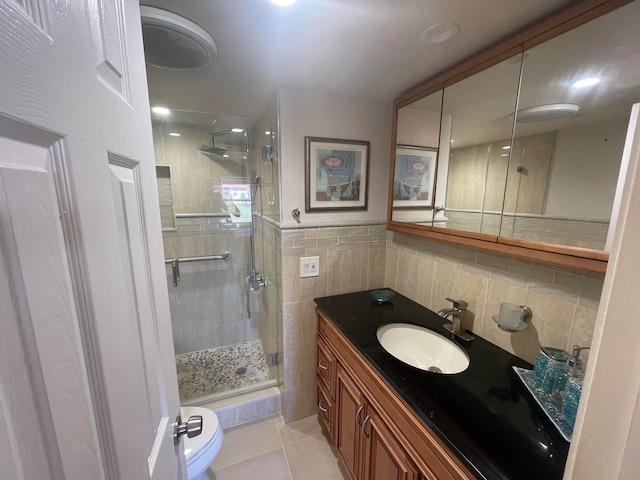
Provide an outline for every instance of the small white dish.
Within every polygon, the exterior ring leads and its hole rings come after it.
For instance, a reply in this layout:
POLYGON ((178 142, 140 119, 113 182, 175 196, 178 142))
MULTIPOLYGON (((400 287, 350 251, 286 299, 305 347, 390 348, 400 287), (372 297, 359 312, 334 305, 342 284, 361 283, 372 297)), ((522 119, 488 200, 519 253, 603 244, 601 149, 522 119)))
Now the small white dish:
POLYGON ((528 325, 525 321, 521 320, 518 324, 518 325, 514 327, 502 325, 499 321, 499 316, 497 315, 493 315, 492 318, 499 328, 505 331, 513 333, 516 332, 526 329, 528 325))

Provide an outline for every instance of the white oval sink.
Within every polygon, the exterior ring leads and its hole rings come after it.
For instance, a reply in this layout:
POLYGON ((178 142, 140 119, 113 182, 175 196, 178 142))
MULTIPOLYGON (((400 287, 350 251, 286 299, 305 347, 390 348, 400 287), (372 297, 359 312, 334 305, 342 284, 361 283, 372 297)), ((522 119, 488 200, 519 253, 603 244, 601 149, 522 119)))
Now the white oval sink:
POLYGON ((411 324, 403 323, 394 323, 381 326, 377 331, 377 337, 384 350, 402 362, 422 370, 446 374, 454 374, 463 372, 469 365, 470 361, 465 351, 452 341, 426 328, 411 324))

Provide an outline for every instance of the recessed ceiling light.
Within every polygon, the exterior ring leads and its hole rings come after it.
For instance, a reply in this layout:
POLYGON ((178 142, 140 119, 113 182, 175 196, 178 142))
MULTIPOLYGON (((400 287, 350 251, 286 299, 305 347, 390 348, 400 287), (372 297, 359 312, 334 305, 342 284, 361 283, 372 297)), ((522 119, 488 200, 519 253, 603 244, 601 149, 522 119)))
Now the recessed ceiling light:
POLYGON ((457 24, 450 22, 446 22, 444 23, 437 23, 426 28, 419 34, 419 40, 425 43, 441 43, 457 35, 460 29, 457 24))
POLYGON ((587 77, 589 78, 585 78, 578 80, 571 85, 574 88, 583 88, 591 86, 598 84, 601 80, 599 77, 587 77))
POLYGON ((229 154, 223 154, 224 159, 225 158, 229 158, 229 154))
POLYGON ((507 157, 510 155, 506 154, 502 154, 499 156, 503 157, 507 157))
POLYGON ((508 150, 512 147, 510 146, 506 145, 508 146, 503 146, 502 149, 504 150, 508 150))
POLYGON ((271 133, 271 131, 265 131, 266 136, 267 135, 270 135, 271 133))
POLYGON ((270 0, 271 2, 272 3, 279 6, 288 6, 293 4, 297 0, 270 0))
POLYGON ((244 129, 242 128, 233 128, 230 130, 234 133, 240 133, 244 131, 244 129))
POLYGON ((180 137, 181 135, 180 133, 174 132, 170 132, 169 135, 175 137, 180 137))
POLYGON ((156 106, 152 108, 152 112, 153 112, 159 115, 169 115, 171 112, 168 108, 159 106, 156 106))

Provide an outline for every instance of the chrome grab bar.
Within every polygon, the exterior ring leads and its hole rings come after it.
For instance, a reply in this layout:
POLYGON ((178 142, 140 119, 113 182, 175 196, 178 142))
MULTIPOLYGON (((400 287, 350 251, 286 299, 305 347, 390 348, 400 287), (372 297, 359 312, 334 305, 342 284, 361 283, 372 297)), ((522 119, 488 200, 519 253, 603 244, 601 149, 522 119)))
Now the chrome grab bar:
POLYGON ((169 259, 165 259, 165 264, 170 264, 175 261, 177 261, 180 263, 185 263, 201 261, 222 260, 226 260, 231 258, 231 254, 229 251, 225 251, 222 255, 215 255, 195 257, 184 257, 169 259))
POLYGON ((227 260, 231 258, 231 253, 228 251, 226 251, 219 255, 214 255, 195 257, 183 257, 179 258, 165 259, 165 264, 170 264, 172 269, 173 281, 174 287, 178 287, 180 283, 180 278, 179 263, 188 263, 193 262, 204 261, 227 260))

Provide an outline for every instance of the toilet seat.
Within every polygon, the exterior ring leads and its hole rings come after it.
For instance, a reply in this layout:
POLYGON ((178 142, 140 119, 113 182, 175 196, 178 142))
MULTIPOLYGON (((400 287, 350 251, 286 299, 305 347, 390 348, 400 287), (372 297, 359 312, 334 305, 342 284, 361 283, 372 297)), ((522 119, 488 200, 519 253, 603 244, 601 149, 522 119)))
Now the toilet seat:
POLYGON ((181 415, 184 420, 194 415, 201 415, 203 418, 203 428, 201 434, 192 438, 184 437, 184 451, 189 479, 198 478, 198 475, 205 471, 213 461, 219 450, 222 444, 223 431, 217 417, 213 411, 200 407, 186 406, 181 408, 181 415))

